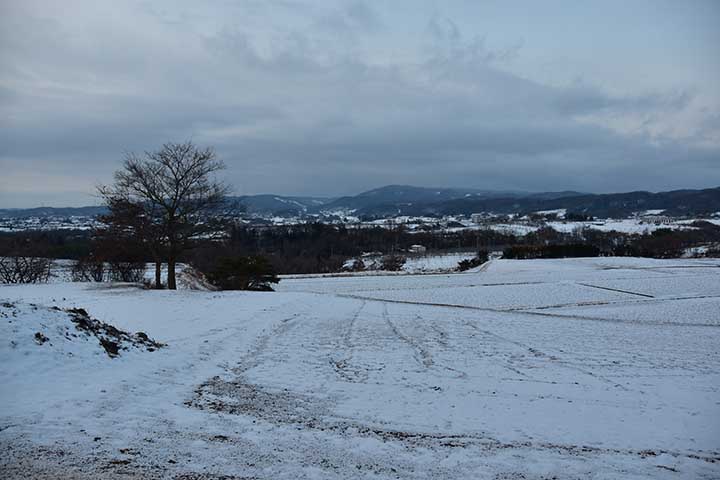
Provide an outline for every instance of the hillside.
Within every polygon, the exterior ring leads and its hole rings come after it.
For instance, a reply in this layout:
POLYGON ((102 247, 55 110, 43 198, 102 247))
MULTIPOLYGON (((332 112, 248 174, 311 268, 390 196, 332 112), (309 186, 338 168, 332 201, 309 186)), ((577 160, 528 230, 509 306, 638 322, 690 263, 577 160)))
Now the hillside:
POLYGON ((523 196, 492 197, 477 195, 432 202, 420 202, 368 204, 357 209, 355 215, 383 216, 392 212, 399 215, 452 215, 463 214, 468 215, 479 212, 487 212, 501 214, 517 213, 522 214, 545 210, 565 209, 570 213, 581 213, 599 217, 625 217, 637 212, 656 209, 671 215, 695 215, 708 214, 720 211, 720 187, 700 190, 682 190, 654 193, 644 191, 612 194, 582 194, 575 192, 530 194, 523 196))
POLYGON ((297 216, 316 210, 330 201, 330 198, 316 197, 284 196, 269 194, 260 194, 258 195, 248 195, 235 197, 231 197, 228 201, 238 203, 244 207, 246 212, 251 214, 275 216, 297 216))
MULTIPOLYGON (((533 193, 513 191, 495 191, 474 189, 432 188, 397 185, 391 185, 353 195, 336 198, 320 197, 287 196, 268 194, 229 197, 227 202, 243 206, 246 212, 258 216, 296 217, 306 215, 327 215, 351 213, 356 216, 385 217, 400 215, 431 216, 469 214, 483 212, 499 214, 523 214, 545 210, 566 209, 568 213, 580 213, 602 218, 622 218, 647 210, 660 210, 669 215, 693 216, 710 214, 720 211, 720 187, 697 190, 679 190, 655 193, 645 191, 605 194, 593 194, 570 191, 533 193)), ((44 207, 25 209, 0 209, 0 218, 94 217, 106 211, 101 205, 76 208, 62 208, 44 207)))

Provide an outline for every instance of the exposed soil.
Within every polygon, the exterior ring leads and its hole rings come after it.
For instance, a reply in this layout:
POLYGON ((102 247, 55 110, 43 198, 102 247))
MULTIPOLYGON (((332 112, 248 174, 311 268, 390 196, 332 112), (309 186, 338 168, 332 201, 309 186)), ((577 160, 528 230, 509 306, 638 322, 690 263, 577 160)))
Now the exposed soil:
POLYGON ((76 329, 96 337, 101 345, 107 353, 109 357, 113 358, 120 355, 121 351, 126 351, 130 348, 137 348, 152 352, 166 345, 149 338, 144 332, 137 332, 133 334, 119 329, 109 324, 105 323, 93 318, 83 308, 72 308, 64 310, 70 315, 70 319, 75 325, 76 329))

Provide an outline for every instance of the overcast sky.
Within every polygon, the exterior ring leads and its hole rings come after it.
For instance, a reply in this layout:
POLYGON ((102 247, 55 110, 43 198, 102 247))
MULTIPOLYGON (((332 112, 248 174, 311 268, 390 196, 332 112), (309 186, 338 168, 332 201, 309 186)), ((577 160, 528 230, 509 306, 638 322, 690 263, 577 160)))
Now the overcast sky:
POLYGON ((202 146, 214 146, 228 167, 225 177, 237 194, 264 193, 326 195, 350 194, 391 183, 542 191, 570 189, 597 192, 711 187, 720 184, 720 2, 714 1, 460 1, 298 1, 292 0, 200 1, 0 0, 0 207, 95 204, 94 185, 110 181, 125 152, 154 149, 167 141, 192 140, 202 146))

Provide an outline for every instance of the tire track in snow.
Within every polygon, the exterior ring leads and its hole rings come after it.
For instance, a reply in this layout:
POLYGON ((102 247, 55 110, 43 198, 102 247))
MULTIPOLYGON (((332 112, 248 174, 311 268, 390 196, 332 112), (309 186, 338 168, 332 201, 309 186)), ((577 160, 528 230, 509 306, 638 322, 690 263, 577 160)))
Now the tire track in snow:
POLYGON ((427 369, 433 366, 434 362, 432 356, 429 351, 413 339, 403 334, 398 328, 390 319, 386 302, 383 306, 382 315, 383 319, 395 336, 405 343, 410 346, 415 353, 413 356, 417 361, 427 369))
POLYGON ((260 357, 267 348, 271 341, 278 338, 294 328, 301 314, 297 312, 290 316, 280 320, 278 324, 267 333, 258 337, 253 346, 240 360, 237 366, 231 369, 233 373, 240 375, 260 364, 260 357))
POLYGON ((433 367, 441 368, 457 374, 459 378, 468 378, 467 373, 456 368, 437 363, 430 351, 414 338, 403 333, 391 319, 387 307, 387 303, 384 303, 382 313, 383 319, 396 337, 411 347, 414 352, 413 358, 426 369, 430 369, 433 367))
POLYGON ((367 301, 363 299, 362 303, 358 309, 353 315, 345 332, 343 336, 343 342, 346 348, 352 352, 354 345, 352 345, 351 340, 352 334, 357 320, 367 303, 367 301))
MULTIPOLYGON (((556 363, 564 367, 578 372, 596 379, 617 388, 627 391, 628 389, 622 385, 598 374, 561 360, 559 357, 546 353, 519 341, 513 340, 486 329, 481 328, 469 320, 464 320, 465 325, 489 337, 492 337, 504 343, 509 343, 531 354, 535 357, 556 363)), ((403 334, 389 318, 387 307, 387 302, 383 302, 383 318, 395 335, 413 348, 418 354, 422 360, 422 364, 428 369, 435 363, 432 356, 429 351, 412 338, 403 334)), ((527 377, 523 372, 509 365, 503 366, 517 374, 527 377)), ((444 368, 461 373, 462 378, 467 377, 467 374, 451 367, 441 366, 444 368)))
MULTIPOLYGON (((390 320, 387 311, 387 303, 395 303, 421 305, 444 307, 453 307, 464 308, 474 310, 482 310, 500 313, 509 313, 508 311, 489 309, 474 307, 425 303, 420 302, 400 301, 391 300, 389 301, 369 298, 365 300, 375 300, 383 303, 383 318, 396 336, 413 348, 421 360, 419 361, 424 367, 429 369, 434 363, 433 358, 429 351, 423 347, 416 341, 400 332, 396 325, 390 320)), ((481 329, 472 323, 467 323, 467 325, 504 342, 510 343, 531 353, 533 356, 557 363, 565 367, 596 379, 602 382, 625 391, 629 391, 626 387, 603 376, 561 360, 557 357, 546 353, 532 347, 521 342, 509 339, 488 330, 481 329)), ((450 370, 457 371, 450 367, 442 367, 450 370)), ((467 373, 461 372, 461 376, 466 377, 467 373)), ((518 373, 514 368, 507 368, 512 371, 518 373)), ((531 313, 529 312, 513 312, 516 313, 531 313)))
MULTIPOLYGON (((589 370, 571 364, 562 360, 557 356, 549 354, 522 342, 510 339, 488 330, 482 329, 468 320, 465 324, 483 333, 494 337, 501 341, 512 344, 524 350, 537 358, 541 358, 546 361, 554 363, 596 379, 602 382, 625 391, 629 391, 626 387, 610 379, 589 370)), ((511 370, 515 371, 512 367, 511 370)))
POLYGON ((363 300, 360 306, 351 317, 347 328, 343 334, 337 347, 339 351, 343 350, 347 353, 345 357, 338 360, 333 359, 331 355, 329 360, 334 370, 342 379, 352 383, 362 383, 368 379, 369 375, 367 369, 351 365, 353 357, 355 345, 351 342, 353 332, 358 319, 365 307, 368 301, 363 300))

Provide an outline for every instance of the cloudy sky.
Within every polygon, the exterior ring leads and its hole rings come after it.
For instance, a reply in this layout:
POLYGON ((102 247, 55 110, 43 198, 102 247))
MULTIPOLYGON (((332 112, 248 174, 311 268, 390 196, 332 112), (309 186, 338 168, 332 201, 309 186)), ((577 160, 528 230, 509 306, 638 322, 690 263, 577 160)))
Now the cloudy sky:
POLYGON ((720 186, 720 1, 479 1, 422 0, 366 1, 225 0, 203 1, 0 0, 0 207, 94 204, 94 185, 110 181, 125 152, 155 149, 164 142, 189 140, 214 147, 228 166, 225 177, 237 194, 267 193, 313 195, 351 194, 390 183, 543 191, 571 189, 598 192, 720 186))

